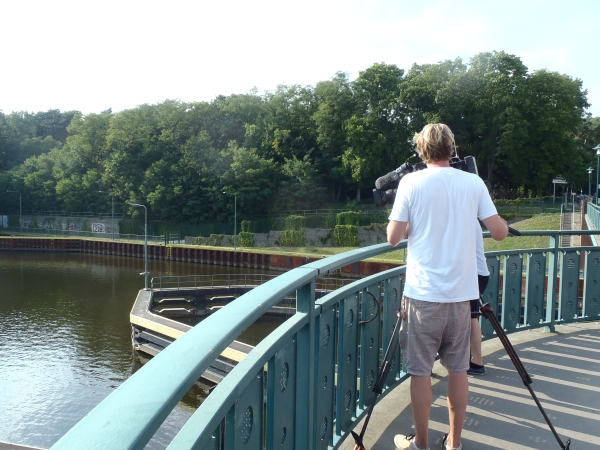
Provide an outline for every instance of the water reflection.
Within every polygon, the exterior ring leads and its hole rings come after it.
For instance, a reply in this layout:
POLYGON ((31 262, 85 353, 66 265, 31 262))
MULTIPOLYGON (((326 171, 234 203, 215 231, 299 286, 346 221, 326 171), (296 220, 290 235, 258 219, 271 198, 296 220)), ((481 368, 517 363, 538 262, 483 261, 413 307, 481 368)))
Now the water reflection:
MULTIPOLYGON (((131 349, 129 314, 137 293, 144 283, 142 259, 92 254, 2 253, 0 257, 0 388, 0 441, 4 441, 47 448, 53 444, 80 419, 141 366, 141 362, 131 349)), ((202 387, 196 385, 172 413, 148 446, 152 449, 162 449, 203 399, 202 387)), ((151 276, 232 273, 277 273, 268 271, 177 262, 149 260, 151 276)), ((247 330, 247 342, 256 341, 263 332, 247 330)), ((266 326, 274 328, 278 325, 265 318, 266 326)))

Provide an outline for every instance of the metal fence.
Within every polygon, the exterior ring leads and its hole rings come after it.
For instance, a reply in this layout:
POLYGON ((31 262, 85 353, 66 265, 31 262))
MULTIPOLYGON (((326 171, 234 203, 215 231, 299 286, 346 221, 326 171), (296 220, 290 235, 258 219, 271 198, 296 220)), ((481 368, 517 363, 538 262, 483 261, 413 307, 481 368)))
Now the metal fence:
MULTIPOLYGON (((403 266, 352 282, 316 300, 315 291, 318 280, 350 264, 396 250, 388 244, 379 244, 333 256, 293 269, 253 289, 206 319, 179 338, 134 374, 87 415, 51 448, 58 449, 79 448, 84 441, 87 449, 142 449, 182 397, 214 360, 244 330, 272 307, 291 294, 296 296, 297 311, 255 347, 225 378, 199 407, 169 444, 170 450, 264 448, 268 449, 325 450, 337 446, 366 414, 366 408, 374 397, 373 384, 382 362, 381 357, 391 338, 401 297, 403 266)), ((543 327, 553 330, 556 324, 600 319, 600 247, 560 247, 561 235, 590 235, 596 231, 523 231, 522 236, 547 236, 550 241, 547 248, 533 248, 487 253, 487 262, 491 276, 483 297, 498 314, 507 333, 543 327)), ((384 390, 392 389, 408 377, 401 364, 402 356, 398 349, 384 390)), ((485 339, 494 336, 491 324, 483 320, 482 328, 485 339)))
MULTIPOLYGON (((112 233, 108 232, 102 233, 87 231, 63 230, 35 228, 6 227, 8 228, 0 228, 0 233, 7 234, 16 234, 25 236, 72 237, 82 237, 96 239, 112 239, 112 233)), ((146 235, 132 234, 114 234, 114 241, 144 241, 146 235)), ((165 236, 161 236, 147 235, 148 242, 159 243, 165 243, 165 236)))
POLYGON ((557 213, 561 211, 562 200, 560 196, 555 202, 547 199, 542 200, 534 199, 502 200, 495 200, 494 203, 499 214, 502 215, 533 215, 547 213, 557 213))
MULTIPOLYGON (((156 277, 151 278, 151 290, 191 288, 192 289, 202 287, 254 287, 259 286, 277 277, 279 275, 257 274, 218 274, 215 275, 166 276, 156 277)), ((329 292, 340 288, 353 282, 355 280, 341 277, 323 277, 316 280, 316 289, 322 291, 329 292)))
MULTIPOLYGON (((291 210, 287 210, 277 214, 271 216, 278 217, 284 217, 292 215, 306 216, 323 215, 334 215, 345 212, 355 211, 355 209, 349 209, 321 209, 291 210)), ((370 215, 381 215, 383 210, 381 209, 374 209, 370 210, 366 210, 360 212, 363 214, 370 215)))
POLYGON ((22 212, 24 216, 45 216, 68 217, 101 218, 111 218, 114 216, 115 219, 124 219, 124 213, 107 213, 85 212, 76 212, 54 211, 44 211, 26 210, 22 212))

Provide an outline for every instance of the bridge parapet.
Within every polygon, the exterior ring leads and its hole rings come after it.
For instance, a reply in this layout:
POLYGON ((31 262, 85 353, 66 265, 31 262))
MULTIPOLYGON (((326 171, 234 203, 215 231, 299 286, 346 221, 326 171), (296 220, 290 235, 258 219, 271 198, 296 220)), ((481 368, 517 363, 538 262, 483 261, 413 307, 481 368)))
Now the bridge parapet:
MULTIPOLYGON (((347 265, 397 249, 385 244, 379 244, 310 263, 285 273, 254 289, 209 317, 174 342, 121 385, 55 444, 54 449, 76 448, 83 441, 87 448, 142 449, 177 403, 208 366, 243 330, 290 293, 296 293, 297 312, 256 346, 211 393, 171 442, 169 449, 235 449, 242 448, 325 449, 337 447, 361 418, 373 397, 372 388, 381 363, 381 355, 390 339, 402 290, 402 267, 375 274, 342 287, 317 300, 315 294, 317 280, 347 265)), ((548 236, 551 242, 547 248, 525 249, 486 254, 491 277, 483 298, 500 314, 503 327, 509 332, 542 327, 553 329, 555 324, 598 319, 600 315, 600 251, 597 247, 560 247, 560 235, 589 235, 597 231, 522 231, 523 236, 548 236), (579 254, 584 254, 584 264, 580 264, 579 254)), ((392 389, 408 377, 402 369, 402 355, 397 352, 385 391, 392 389)), ((493 337, 490 327, 483 323, 484 337, 493 337)))

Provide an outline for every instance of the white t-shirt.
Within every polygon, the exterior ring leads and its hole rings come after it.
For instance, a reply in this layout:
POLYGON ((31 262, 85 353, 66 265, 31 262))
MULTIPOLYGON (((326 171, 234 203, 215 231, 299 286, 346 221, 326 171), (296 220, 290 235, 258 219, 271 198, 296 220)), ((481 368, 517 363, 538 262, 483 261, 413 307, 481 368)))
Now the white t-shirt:
POLYGON ((483 239, 481 226, 477 223, 478 227, 478 231, 476 233, 477 237, 476 238, 477 267, 477 275, 485 276, 489 276, 490 274, 487 264, 487 261, 484 252, 484 243, 483 239))
POLYGON ((439 302, 458 302, 478 298, 477 245, 473 235, 482 233, 476 218, 482 220, 498 213, 482 180, 476 175, 449 167, 430 167, 407 175, 401 180, 389 220, 409 222, 407 267, 404 295, 419 300, 439 302))

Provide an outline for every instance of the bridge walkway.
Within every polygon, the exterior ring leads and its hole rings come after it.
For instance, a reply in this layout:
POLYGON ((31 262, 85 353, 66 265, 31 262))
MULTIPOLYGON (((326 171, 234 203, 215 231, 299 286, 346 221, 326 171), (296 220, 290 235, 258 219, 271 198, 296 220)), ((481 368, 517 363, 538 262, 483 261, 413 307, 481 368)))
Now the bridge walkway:
MULTIPOLYGON (((556 326, 556 333, 545 332, 541 329, 512 333, 509 337, 533 381, 531 385, 562 441, 572 438, 572 449, 587 450, 600 449, 600 322, 591 322, 556 326)), ((464 450, 532 449, 541 450, 560 448, 498 339, 492 339, 483 343, 484 361, 487 373, 479 377, 469 376, 469 402, 462 440, 464 450)), ((409 382, 405 382, 385 396, 375 407, 367 429, 364 441, 366 450, 389 450, 394 448, 393 435, 414 433, 412 411, 410 404, 409 382)), ((432 379, 434 400, 430 418, 429 449, 441 449, 442 436, 448 432, 448 420, 446 403, 447 371, 436 361, 432 379)), ((347 437, 339 450, 351 450, 354 445, 352 437, 347 437)), ((354 431, 361 433, 362 421, 354 431)))
MULTIPOLYGON (((582 230, 581 218, 581 214, 578 210, 574 213, 570 212, 563 212, 561 219, 561 230, 582 230)), ((565 235, 560 237, 560 247, 576 247, 581 246, 581 235, 565 235)))

